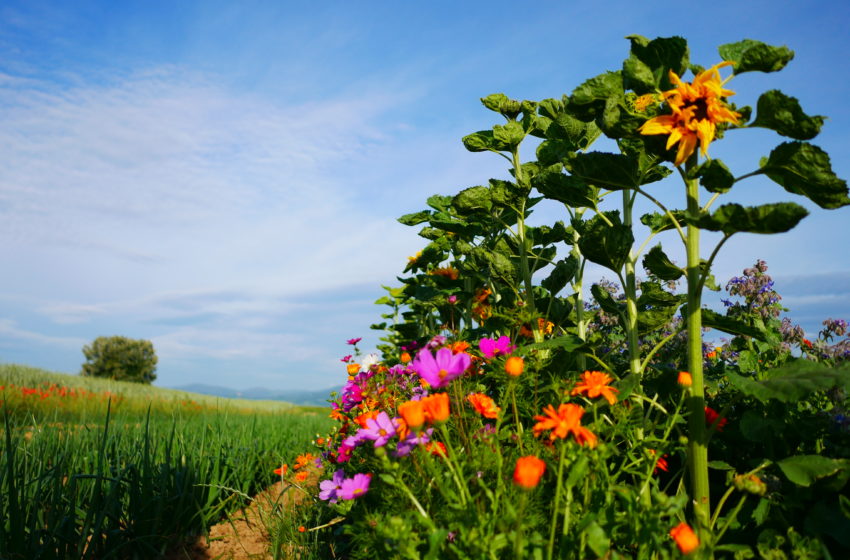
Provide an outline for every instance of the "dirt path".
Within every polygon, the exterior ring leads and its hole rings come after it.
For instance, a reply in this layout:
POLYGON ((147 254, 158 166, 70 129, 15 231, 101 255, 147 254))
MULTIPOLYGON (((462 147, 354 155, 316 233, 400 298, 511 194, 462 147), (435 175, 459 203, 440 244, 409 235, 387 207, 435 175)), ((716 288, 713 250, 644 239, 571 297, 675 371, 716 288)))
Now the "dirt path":
POLYGON ((283 485, 279 482, 255 496, 251 505, 230 515, 228 519, 212 527, 208 537, 200 536, 169 551, 163 558, 169 560, 271 560, 273 557, 269 551, 272 539, 267 530, 267 524, 275 509, 279 511, 295 505, 301 492, 293 489, 281 495, 283 485))

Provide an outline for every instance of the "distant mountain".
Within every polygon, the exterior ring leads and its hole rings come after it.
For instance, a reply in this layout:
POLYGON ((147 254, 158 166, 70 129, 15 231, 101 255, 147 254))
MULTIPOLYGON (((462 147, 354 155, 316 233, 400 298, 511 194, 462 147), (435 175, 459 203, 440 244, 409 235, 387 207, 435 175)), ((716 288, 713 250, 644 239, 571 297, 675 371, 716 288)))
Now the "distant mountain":
POLYGON ((262 387, 257 387, 240 390, 219 386, 196 383, 174 387, 174 389, 190 392, 227 398, 237 398, 255 400, 267 400, 282 401, 304 406, 329 406, 327 400, 331 392, 340 391, 339 387, 321 390, 308 391, 304 390, 284 391, 274 390, 262 387))

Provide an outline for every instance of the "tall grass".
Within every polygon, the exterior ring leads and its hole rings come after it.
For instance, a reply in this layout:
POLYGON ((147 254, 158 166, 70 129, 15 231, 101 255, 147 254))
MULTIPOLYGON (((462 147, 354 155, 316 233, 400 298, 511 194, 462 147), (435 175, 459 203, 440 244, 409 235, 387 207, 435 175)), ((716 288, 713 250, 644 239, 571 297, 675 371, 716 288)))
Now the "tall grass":
POLYGON ((180 392, 164 392, 160 389, 71 377, 45 377, 46 372, 13 366, 1 366, 0 375, 3 423, 0 485, 0 558, 155 558, 172 542, 189 534, 202 534, 226 513, 244 505, 248 497, 276 480, 273 470, 308 445, 312 435, 327 428, 327 417, 289 405, 274 407, 269 403, 230 402, 226 399, 206 399, 180 392), (49 383, 26 395, 22 390, 37 379, 49 383))

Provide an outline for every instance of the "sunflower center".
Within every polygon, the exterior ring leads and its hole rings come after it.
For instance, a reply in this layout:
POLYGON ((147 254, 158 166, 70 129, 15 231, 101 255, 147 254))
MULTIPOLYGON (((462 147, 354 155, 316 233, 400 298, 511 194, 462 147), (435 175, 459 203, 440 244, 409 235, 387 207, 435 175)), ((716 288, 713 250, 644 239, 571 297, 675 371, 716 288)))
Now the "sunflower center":
POLYGON ((694 108, 693 113, 693 118, 696 120, 703 120, 708 119, 708 106, 707 101, 703 98, 699 98, 695 100, 687 103, 684 108, 685 109, 692 107, 694 108))

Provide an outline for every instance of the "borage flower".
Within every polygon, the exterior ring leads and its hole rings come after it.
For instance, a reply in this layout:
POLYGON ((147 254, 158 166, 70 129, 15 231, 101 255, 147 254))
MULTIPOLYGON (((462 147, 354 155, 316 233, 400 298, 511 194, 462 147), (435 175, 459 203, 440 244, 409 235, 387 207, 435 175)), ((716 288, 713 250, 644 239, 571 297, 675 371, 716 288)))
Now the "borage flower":
POLYGON ((494 419, 498 418, 499 412, 501 411, 500 407, 496 406, 492 398, 481 393, 472 393, 467 396, 467 399, 476 411, 485 418, 494 419))
POLYGON ((410 367, 433 388, 441 388, 447 386, 449 382, 458 377, 471 365, 471 356, 462 352, 455 355, 450 348, 440 348, 434 356, 426 349, 419 352, 410 367))
POLYGON ((551 405, 544 408, 543 415, 537 415, 533 418, 539 422, 533 428, 534 435, 539 436, 543 431, 552 430, 549 436, 550 441, 566 438, 571 433, 579 444, 595 447, 597 443, 597 437, 588 429, 581 426, 580 421, 584 411, 580 406, 570 403, 561 404, 557 410, 551 405))
POLYGON ((669 135, 666 148, 671 149, 675 144, 679 144, 675 160, 675 166, 685 162, 695 150, 698 142, 703 156, 707 157, 708 146, 715 138, 717 125, 723 123, 737 123, 741 115, 729 109, 723 99, 733 95, 733 91, 723 89, 723 83, 718 69, 735 63, 728 61, 716 65, 696 75, 693 83, 685 83, 670 69, 669 78, 676 88, 663 92, 662 96, 671 110, 670 114, 661 115, 648 120, 638 129, 642 135, 669 135))
POLYGON ((483 338, 479 341, 479 348, 484 356, 491 359, 499 355, 507 355, 514 351, 516 348, 511 342, 508 336, 503 335, 497 339, 483 338))
POLYGON ((371 480, 371 474, 366 474, 358 473, 351 478, 347 478, 342 481, 338 494, 338 498, 345 500, 352 500, 361 496, 368 492, 371 480))
POLYGON ((582 374, 582 378, 569 394, 573 395, 584 394, 589 398, 594 398, 602 396, 612 405, 616 403, 617 399, 615 395, 619 390, 609 386, 613 379, 603 372, 595 371, 586 371, 582 374))

